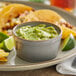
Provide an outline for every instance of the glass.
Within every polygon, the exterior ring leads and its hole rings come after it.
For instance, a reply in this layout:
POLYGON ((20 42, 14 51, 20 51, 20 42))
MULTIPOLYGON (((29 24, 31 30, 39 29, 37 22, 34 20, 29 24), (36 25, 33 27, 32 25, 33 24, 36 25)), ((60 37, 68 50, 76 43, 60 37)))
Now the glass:
POLYGON ((74 10, 72 9, 76 9, 76 0, 50 0, 51 4, 51 5, 59 7, 71 12, 74 10))

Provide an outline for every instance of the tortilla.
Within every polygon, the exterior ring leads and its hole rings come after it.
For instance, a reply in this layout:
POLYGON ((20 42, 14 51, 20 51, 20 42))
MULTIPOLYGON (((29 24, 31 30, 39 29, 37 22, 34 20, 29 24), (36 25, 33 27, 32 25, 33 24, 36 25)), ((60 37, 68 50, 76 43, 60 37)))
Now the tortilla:
POLYGON ((2 31, 2 28, 5 27, 6 27, 6 23, 10 21, 11 19, 16 17, 22 13, 24 13, 26 11, 32 11, 34 9, 32 7, 22 4, 11 4, 9 5, 4 8, 3 9, 0 13, 0 31, 2 31))

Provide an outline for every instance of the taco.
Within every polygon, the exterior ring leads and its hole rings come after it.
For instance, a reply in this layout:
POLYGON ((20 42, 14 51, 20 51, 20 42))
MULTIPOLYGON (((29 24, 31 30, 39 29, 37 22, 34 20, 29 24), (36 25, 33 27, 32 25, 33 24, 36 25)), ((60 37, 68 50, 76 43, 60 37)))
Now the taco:
POLYGON ((28 15, 30 11, 33 11, 33 8, 29 6, 21 4, 9 4, 8 6, 4 7, 2 11, 0 13, 0 31, 11 29, 16 25, 22 23, 24 18, 25 15, 26 17, 27 13, 28 15))

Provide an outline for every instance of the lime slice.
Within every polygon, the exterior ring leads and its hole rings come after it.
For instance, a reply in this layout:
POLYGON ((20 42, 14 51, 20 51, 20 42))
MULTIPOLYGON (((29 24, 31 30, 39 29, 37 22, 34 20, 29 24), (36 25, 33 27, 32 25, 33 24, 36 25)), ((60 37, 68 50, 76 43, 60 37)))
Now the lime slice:
POLYGON ((1 42, 9 37, 9 36, 1 32, 0 33, 0 42, 1 42))
POLYGON ((75 40, 73 35, 71 34, 65 39, 64 40, 62 44, 62 51, 67 51, 73 49, 75 46, 75 40))
POLYGON ((4 40, 3 43, 3 49, 6 51, 11 51, 14 47, 15 46, 14 39, 11 35, 9 38, 4 40))

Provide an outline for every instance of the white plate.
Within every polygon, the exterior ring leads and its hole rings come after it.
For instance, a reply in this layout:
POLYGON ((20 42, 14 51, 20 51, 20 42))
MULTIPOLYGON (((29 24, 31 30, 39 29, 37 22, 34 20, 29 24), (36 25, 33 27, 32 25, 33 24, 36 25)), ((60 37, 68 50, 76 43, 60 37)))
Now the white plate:
MULTIPOLYGON (((8 58, 8 62, 4 64, 0 64, 0 71, 20 71, 27 70, 38 69, 48 67, 54 65, 63 61, 75 55, 76 55, 76 48, 75 48, 71 50, 66 52, 59 51, 57 57, 55 59, 51 60, 38 63, 31 63, 24 61, 16 56, 16 52, 15 49, 11 52, 8 58)), ((69 22, 73 25, 76 25, 76 17, 75 17, 72 15, 66 12, 65 11, 55 7, 51 7, 49 6, 36 3, 27 2, 23 1, 24 2, 19 1, 18 3, 23 3, 33 7, 37 9, 49 9, 53 10, 57 12, 62 16, 69 22)))

